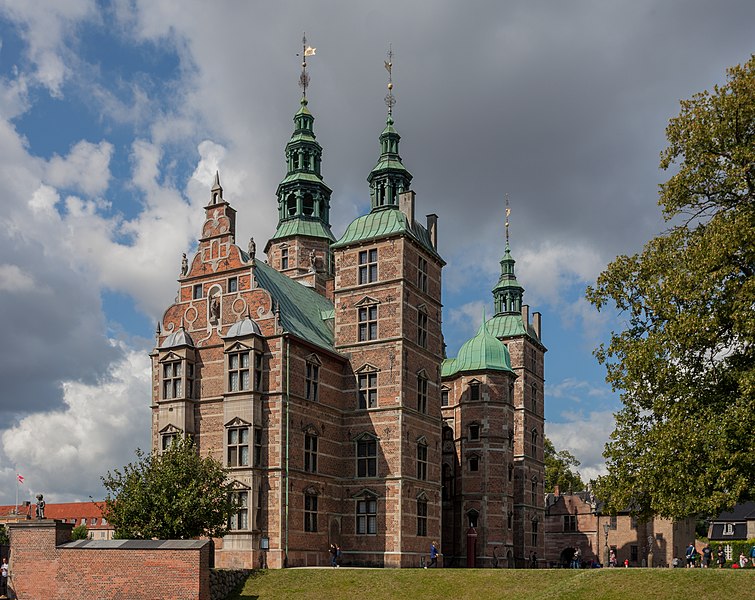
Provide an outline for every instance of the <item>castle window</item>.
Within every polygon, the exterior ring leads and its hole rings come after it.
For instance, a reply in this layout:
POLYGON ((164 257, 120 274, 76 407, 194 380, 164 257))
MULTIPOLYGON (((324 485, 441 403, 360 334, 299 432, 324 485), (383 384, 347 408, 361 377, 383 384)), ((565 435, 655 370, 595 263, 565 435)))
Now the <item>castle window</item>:
POLYGON ((422 292, 427 292, 428 286, 427 284, 428 280, 427 268, 428 266, 427 262, 424 258, 420 257, 418 259, 418 278, 417 285, 422 292))
POLYGON ((227 467, 240 467, 249 465, 249 426, 231 427, 227 429, 227 467))
POLYGON ((507 515, 507 525, 508 529, 512 529, 513 527, 513 511, 509 511, 507 515))
POLYGON ((367 341, 377 339, 377 308, 376 304, 371 306, 363 307, 358 308, 358 318, 359 322, 358 337, 358 341, 367 341))
POLYGON ((417 378, 417 410, 425 415, 427 412, 428 384, 428 380, 424 373, 420 373, 417 378))
POLYGON ((537 477, 533 477, 531 481, 531 489, 533 497, 533 503, 537 494, 538 481, 537 477))
POLYGON ((417 446, 417 478, 420 480, 427 480, 428 453, 428 449, 426 443, 419 443, 417 446))
POLYGON ((312 401, 318 401, 319 372, 319 365, 312 362, 306 362, 306 399, 312 401))
POLYGON ((537 430, 533 428, 531 432, 531 456, 535 458, 537 457, 538 434, 537 430))
POLYGON ((367 495, 361 499, 357 500, 356 507, 356 533, 360 535, 371 535, 377 533, 377 499, 373 496, 367 495))
POLYGON ((309 493, 304 494, 304 532, 318 532, 317 523, 318 501, 317 495, 309 493))
POLYGON ((480 428, 479 424, 473 424, 469 426, 469 437, 470 441, 476 441, 480 439, 480 428))
POLYGON ((478 525, 478 519, 479 515, 478 511, 473 509, 467 512, 468 526, 475 529, 478 525))
POLYGON ((313 198, 311 194, 308 193, 303 196, 303 207, 302 211, 303 215, 308 216, 312 216, 314 213, 314 202, 313 198))
POLYGON ((359 284, 361 285, 378 281, 377 280, 378 267, 377 264, 377 257, 378 253, 376 248, 359 252, 358 258, 359 264, 359 284))
POLYGON ((564 515, 563 520, 563 532, 577 532, 577 519, 576 515, 564 515))
POLYGON ((509 463, 508 470, 508 481, 511 482, 513 481, 514 468, 513 464, 509 463))
POLYGON ((474 382, 469 385, 470 393, 470 400, 474 401, 478 401, 480 398, 480 386, 479 382, 474 382))
POLYGON ((255 379, 254 384, 254 388, 257 392, 262 390, 263 371, 263 354, 258 352, 254 356, 254 362, 255 366, 254 371, 254 375, 255 379))
POLYGON ((479 471, 479 458, 476 456, 474 456, 469 459, 469 468, 470 472, 475 472, 479 471))
POLYGON ((318 444, 318 438, 316 435, 306 434, 304 444, 304 470, 308 472, 315 473, 317 472, 318 444))
POLYGON ((531 387, 531 407, 533 412, 537 412, 537 386, 534 382, 531 387))
POLYGON ((229 520, 229 530, 245 530, 249 529, 248 516, 248 491, 237 491, 232 494, 238 499, 238 507, 237 511, 229 520))
POLYGON ((534 518, 531 522, 531 545, 536 547, 538 544, 539 522, 537 518, 534 518))
POLYGON ((249 351, 243 351, 228 354, 228 390, 231 392, 241 391, 250 389, 249 356, 249 351))
POLYGON ((238 291, 238 278, 236 277, 232 277, 228 279, 228 291, 229 293, 238 291))
POLYGON ((419 307, 417 310, 417 344, 425 349, 427 346, 427 340, 428 334, 427 330, 428 324, 428 316, 424 307, 419 307))
POLYGON ((181 397, 181 360, 164 363, 163 366, 163 398, 166 399, 181 397))
POLYGON ((262 429, 257 427, 254 430, 254 447, 253 466, 257 467, 261 466, 262 462, 262 429))
POLYGON ((358 375, 359 391, 359 409, 375 408, 377 405, 377 373, 372 372, 370 373, 362 373, 358 375))
POLYGON ((197 300, 202 298, 202 286, 201 284, 197 284, 192 287, 192 299, 197 300))
POLYGON ((377 440, 373 438, 365 438, 357 441, 357 477, 377 477, 377 440))
POLYGON ((171 433, 166 433, 162 434, 161 439, 161 447, 162 451, 166 451, 170 449, 170 448, 178 439, 178 433, 174 432, 169 432, 171 433))
POLYGON ((449 404, 449 390, 447 389, 442 389, 441 392, 441 406, 448 406, 449 404))
POLYGON ((417 535, 422 537, 427 536, 427 524, 428 504, 427 500, 423 498, 419 498, 417 501, 417 535))
POLYGON ((288 248, 282 248, 281 251, 281 269, 284 270, 289 268, 289 255, 288 248))
POLYGON ((617 515, 611 515, 610 518, 610 523, 609 527, 612 531, 617 529, 617 515))

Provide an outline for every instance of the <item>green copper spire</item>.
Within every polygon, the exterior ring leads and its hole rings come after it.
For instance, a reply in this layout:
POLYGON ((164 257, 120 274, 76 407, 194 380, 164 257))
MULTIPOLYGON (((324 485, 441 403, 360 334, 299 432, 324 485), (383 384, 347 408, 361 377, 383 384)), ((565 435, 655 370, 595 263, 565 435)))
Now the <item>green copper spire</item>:
POLYGON ((456 358, 444 361, 442 367, 442 376, 447 377, 458 373, 490 370, 505 371, 511 371, 510 355, 507 347, 487 330, 485 316, 483 311, 482 323, 476 335, 462 345, 456 358))
POLYGON ((521 313, 524 289, 516 280, 514 267, 515 261, 511 255, 510 248, 507 241, 504 256, 500 262, 501 266, 501 275, 497 284, 492 291, 494 296, 494 304, 496 315, 507 314, 517 314, 521 313))
POLYGON ((301 107, 293 118, 295 126, 293 134, 285 149, 287 165, 287 174, 278 187, 277 192, 279 215, 278 227, 272 240, 293 235, 306 235, 312 237, 320 237, 335 241, 330 229, 329 217, 331 190, 325 185, 321 173, 321 164, 322 148, 316 140, 313 128, 314 118, 307 107, 308 100, 303 96, 300 103, 301 107))
POLYGON ((385 66, 389 74, 388 87, 388 93, 385 99, 388 109, 388 115, 385 128, 380 137, 381 154, 376 165, 372 170, 367 178, 370 188, 372 210, 398 206, 398 194, 408 190, 412 176, 404 166, 399 155, 399 146, 400 136, 394 127, 392 112, 395 101, 392 91, 393 87, 392 78, 392 50, 389 50, 385 66))

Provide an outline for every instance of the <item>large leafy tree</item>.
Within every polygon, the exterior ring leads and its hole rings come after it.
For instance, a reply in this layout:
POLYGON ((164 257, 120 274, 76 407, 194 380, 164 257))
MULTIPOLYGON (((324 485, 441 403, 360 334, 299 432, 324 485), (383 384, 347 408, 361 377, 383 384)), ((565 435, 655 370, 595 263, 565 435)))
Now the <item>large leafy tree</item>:
POLYGON ((191 440, 177 440, 164 452, 146 454, 140 450, 136 451, 137 461, 102 477, 106 492, 104 515, 115 529, 115 537, 131 539, 187 539, 201 536, 220 537, 226 532, 228 519, 238 509, 223 465, 211 457, 201 457, 191 440))
POLYGON ((545 436, 544 441, 545 485, 545 492, 553 492, 557 485, 562 492, 569 491, 582 491, 585 487, 584 483, 579 473, 576 469, 580 464, 579 460, 566 450, 557 451, 549 438, 545 436))
POLYGON ((669 144, 661 156, 661 167, 674 173, 660 188, 660 201, 669 229, 646 244, 641 254, 617 257, 600 276, 594 289, 587 290, 587 298, 599 309, 615 306, 624 317, 624 328, 596 350, 596 357, 607 366, 607 381, 622 394, 623 407, 605 452, 608 474, 598 482, 598 495, 616 509, 630 507, 640 514, 679 517, 695 512, 714 514, 743 500, 755 499, 755 191, 755 55, 746 64, 728 69, 726 84, 682 102, 680 114, 671 120, 666 132, 669 144))

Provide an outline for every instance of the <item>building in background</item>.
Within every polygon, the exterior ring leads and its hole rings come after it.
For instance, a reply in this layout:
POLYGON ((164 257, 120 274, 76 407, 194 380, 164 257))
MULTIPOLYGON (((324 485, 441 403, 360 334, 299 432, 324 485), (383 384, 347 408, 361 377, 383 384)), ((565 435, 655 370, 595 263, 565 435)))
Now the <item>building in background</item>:
MULTIPOLYGON (((113 528, 102 515, 102 509, 105 503, 91 502, 73 502, 69 503, 45 503, 45 518, 58 520, 78 526, 83 525, 87 527, 89 539, 102 540, 108 540, 113 539, 113 528)), ((16 506, 0 506, 0 524, 36 519, 36 504, 32 503, 16 506)))
POLYGON ((683 560, 686 547, 695 541, 695 517, 679 520, 674 520, 657 517, 647 522, 637 521, 627 510, 611 516, 602 512, 602 503, 587 491, 563 494, 557 488, 554 493, 546 494, 545 523, 545 558, 549 567, 568 567, 576 550, 579 550, 582 564, 588 566, 594 563, 607 565, 610 550, 614 551, 619 566, 623 566, 626 559, 629 566, 670 567, 675 557, 683 560))

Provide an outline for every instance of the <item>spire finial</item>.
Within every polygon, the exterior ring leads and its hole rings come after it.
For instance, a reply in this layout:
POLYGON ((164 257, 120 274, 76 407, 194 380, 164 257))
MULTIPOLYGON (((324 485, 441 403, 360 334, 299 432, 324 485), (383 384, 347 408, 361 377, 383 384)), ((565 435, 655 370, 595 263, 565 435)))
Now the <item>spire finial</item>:
POLYGON ((392 57, 393 59, 392 45, 389 43, 389 49, 387 53, 388 60, 384 61, 385 68, 388 72, 388 83, 387 85, 388 93, 385 97, 385 102, 388 108, 388 114, 390 118, 392 115, 392 109, 396 102, 392 92, 393 87, 392 78, 392 57))
POLYGON ((509 247, 509 218, 511 211, 509 205, 509 195, 507 192, 505 195, 505 226, 506 246, 509 247))
MULTIPOLYGON (((308 46, 307 43, 306 33, 304 33, 302 40, 302 54, 301 52, 302 61, 301 65, 302 69, 299 81, 299 85, 302 89, 303 93, 302 98, 303 103, 306 103, 306 92, 309 82, 309 76, 306 70, 307 66, 306 58, 309 56, 314 56, 316 52, 316 48, 308 46)), ((301 56, 298 53, 297 56, 301 56)))

